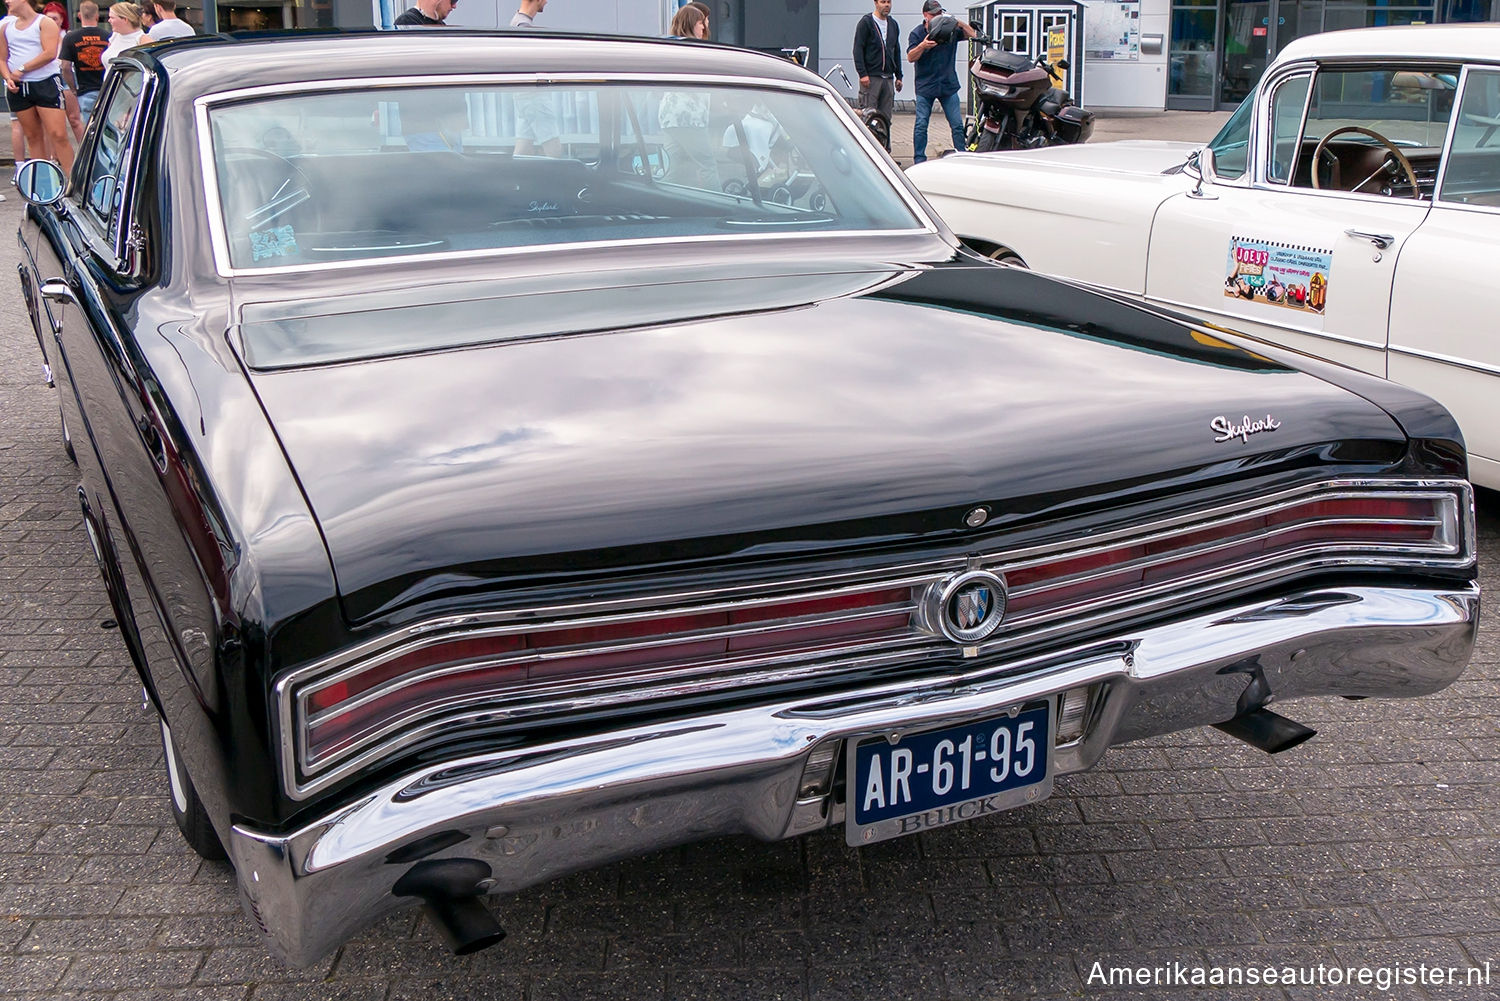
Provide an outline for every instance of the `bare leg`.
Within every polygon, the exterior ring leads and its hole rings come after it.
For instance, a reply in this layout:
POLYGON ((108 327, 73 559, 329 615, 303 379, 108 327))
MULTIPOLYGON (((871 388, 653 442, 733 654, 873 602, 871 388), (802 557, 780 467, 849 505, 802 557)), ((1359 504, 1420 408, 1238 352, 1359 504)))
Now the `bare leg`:
POLYGON ((24 133, 24 146, 30 158, 39 158, 45 156, 45 143, 41 121, 36 108, 30 108, 17 113, 16 116, 24 133))
POLYGON ((18 117, 13 115, 10 122, 12 146, 16 163, 24 162, 28 158, 25 136, 18 117))
POLYGON ((35 111, 40 115, 40 122, 51 148, 52 157, 62 169, 65 176, 71 173, 74 160, 74 151, 66 112, 60 108, 39 108, 35 111))
POLYGON ((64 92, 65 112, 75 139, 80 143, 83 137, 84 125, 76 93, 71 88, 64 92))

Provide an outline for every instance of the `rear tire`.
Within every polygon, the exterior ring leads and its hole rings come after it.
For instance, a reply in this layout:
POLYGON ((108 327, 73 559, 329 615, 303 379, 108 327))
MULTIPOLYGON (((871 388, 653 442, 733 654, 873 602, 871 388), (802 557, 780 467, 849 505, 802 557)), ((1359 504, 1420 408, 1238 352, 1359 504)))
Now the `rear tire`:
POLYGON ((201 857, 208 860, 224 860, 227 855, 186 771, 181 762, 170 730, 165 720, 159 719, 169 790, 169 800, 174 820, 187 843, 201 857))
POLYGON ((976 152, 986 152, 995 150, 999 142, 999 134, 982 128, 979 131, 979 137, 975 148, 976 152))
POLYGON ((1027 269, 1027 266, 1021 257, 1009 249, 1001 247, 985 255, 991 260, 1001 265, 1023 269, 1027 269))

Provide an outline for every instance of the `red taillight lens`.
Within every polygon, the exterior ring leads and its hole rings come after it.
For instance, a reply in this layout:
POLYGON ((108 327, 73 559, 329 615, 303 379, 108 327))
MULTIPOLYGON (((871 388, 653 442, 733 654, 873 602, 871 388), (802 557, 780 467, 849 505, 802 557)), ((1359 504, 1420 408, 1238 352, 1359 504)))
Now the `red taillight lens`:
POLYGON ((908 630, 912 601, 911 587, 877 589, 816 598, 771 602, 706 612, 644 618, 582 626, 539 627, 527 632, 437 641, 369 666, 347 671, 309 689, 302 700, 307 755, 315 762, 392 723, 457 700, 469 700, 522 684, 605 677, 642 668, 696 667, 738 653, 815 650, 830 644, 903 635, 908 630))
POLYGON ((1367 545, 1373 548, 1409 545, 1419 550, 1456 549, 1457 499, 1450 494, 1327 498, 1285 505, 1264 513, 1228 518, 1215 524, 1165 533, 1142 544, 1126 545, 1007 570, 1006 579, 1015 590, 1009 603, 1010 614, 1037 613, 1129 593, 1132 588, 1184 579, 1199 574, 1242 566, 1248 561, 1293 555, 1309 547, 1367 545))
MULTIPOLYGON (((432 639, 303 684, 293 690, 291 711, 300 736, 302 765, 319 771, 363 748, 456 711, 525 709, 547 700, 576 700, 594 690, 577 683, 601 681, 600 692, 619 694, 639 682, 658 692, 692 680, 797 661, 820 665, 830 651, 900 650, 912 632, 913 587, 870 587, 866 590, 736 604, 726 600, 714 608, 660 615, 496 628, 495 632, 432 639)), ((1011 590, 1006 629, 1018 633, 1054 619, 1061 623, 1146 602, 1204 595, 1212 582, 1236 580, 1247 572, 1406 557, 1472 557, 1462 503, 1467 494, 1415 486, 1405 492, 1332 494, 1290 503, 1271 498, 1254 511, 1142 529, 1133 535, 1003 569, 1011 590)))

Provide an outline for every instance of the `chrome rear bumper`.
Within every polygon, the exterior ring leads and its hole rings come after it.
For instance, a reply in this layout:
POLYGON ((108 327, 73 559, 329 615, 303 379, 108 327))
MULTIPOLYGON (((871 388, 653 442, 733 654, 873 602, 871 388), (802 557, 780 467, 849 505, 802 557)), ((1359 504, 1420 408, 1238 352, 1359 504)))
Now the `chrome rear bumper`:
POLYGON ((1022 660, 960 665, 944 676, 833 696, 810 697, 608 733, 576 741, 474 757, 421 769, 289 836, 236 826, 228 843, 246 905, 281 957, 294 964, 310 964, 390 911, 420 902, 391 893, 396 881, 419 859, 476 858, 490 867, 487 892, 513 891, 578 870, 708 837, 741 833, 775 841, 839 821, 843 808, 826 797, 797 800, 806 759, 822 743, 899 728, 909 730, 977 718, 1079 686, 1098 686, 1086 737, 1054 750, 1057 775, 1087 769, 1113 744, 1228 720, 1251 683, 1277 701, 1312 695, 1417 696, 1440 690, 1457 677, 1471 656, 1478 621, 1479 589, 1365 588, 1311 591, 1284 599, 1246 604, 1022 660))

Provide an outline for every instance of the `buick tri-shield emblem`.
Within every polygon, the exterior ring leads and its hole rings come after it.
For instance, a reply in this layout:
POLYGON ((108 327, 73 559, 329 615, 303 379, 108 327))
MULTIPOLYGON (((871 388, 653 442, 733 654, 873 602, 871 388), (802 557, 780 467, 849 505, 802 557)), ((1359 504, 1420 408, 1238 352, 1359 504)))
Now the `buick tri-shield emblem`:
POLYGON ((969 570, 929 585, 922 604, 923 625, 930 631, 967 646, 980 642, 995 632, 1001 624, 1005 613, 1007 590, 1004 580, 997 574, 984 570, 969 570))
POLYGON ((987 583, 970 583, 957 592, 952 599, 952 616, 959 629, 966 630, 974 629, 984 621, 993 603, 991 588, 987 583))

